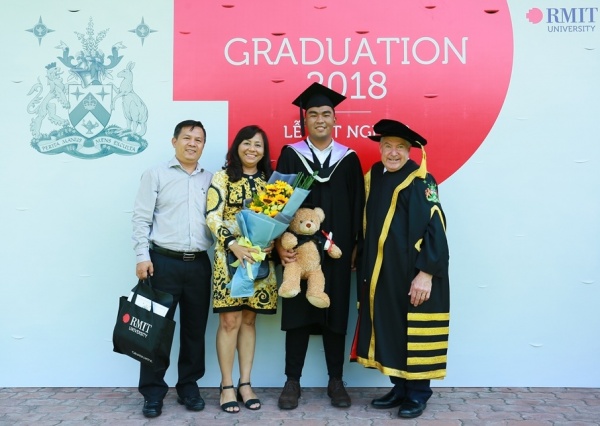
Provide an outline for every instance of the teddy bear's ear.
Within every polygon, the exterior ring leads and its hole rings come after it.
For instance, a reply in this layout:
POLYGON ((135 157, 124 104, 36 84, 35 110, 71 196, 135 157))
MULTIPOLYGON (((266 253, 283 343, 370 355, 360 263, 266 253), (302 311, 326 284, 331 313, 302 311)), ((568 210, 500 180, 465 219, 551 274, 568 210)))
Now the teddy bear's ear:
POLYGON ((314 210, 318 216, 319 220, 321 223, 323 222, 325 218, 325 214, 323 210, 321 208, 317 207, 315 207, 314 210))

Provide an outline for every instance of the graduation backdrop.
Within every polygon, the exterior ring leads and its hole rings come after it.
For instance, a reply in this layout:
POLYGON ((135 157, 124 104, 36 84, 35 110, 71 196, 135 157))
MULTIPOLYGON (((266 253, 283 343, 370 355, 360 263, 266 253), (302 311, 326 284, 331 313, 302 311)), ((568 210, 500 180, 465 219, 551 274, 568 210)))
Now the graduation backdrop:
MULTIPOLYGON (((365 169, 378 159, 377 145, 366 138, 379 118, 398 118, 428 138, 428 165, 440 183, 440 197, 447 215, 451 262, 451 329, 447 378, 434 386, 600 386, 599 286, 598 161, 600 150, 597 125, 600 108, 598 4, 594 1, 422 0, 407 2, 341 0, 318 4, 269 0, 230 2, 161 1, 149 8, 140 0, 87 3, 76 1, 11 0, 5 4, 0 33, 3 37, 0 111, 4 135, 0 150, 0 211, 3 227, 0 249, 3 303, 0 314, 0 386, 136 386, 138 368, 134 361, 112 352, 111 336, 119 297, 136 285, 130 221, 134 195, 143 169, 173 156, 170 140, 175 123, 188 118, 201 119, 209 132, 201 164, 212 172, 221 168, 229 139, 243 125, 255 123, 267 128, 276 155, 282 145, 299 139, 299 112, 290 102, 313 81, 319 81, 349 97, 337 109, 336 138, 358 151, 365 169)), ((258 386, 281 386, 284 381, 284 338, 277 316, 259 318, 253 383, 258 386)), ((325 386, 326 374, 320 337, 313 337, 302 382, 303 386, 325 386)), ((347 364, 345 378, 349 386, 388 386, 386 377, 355 364, 347 364)), ((219 381, 214 342, 217 316, 211 314, 207 334, 207 373, 200 386, 218 386, 219 381)), ((356 313, 353 308, 348 337, 350 343, 356 313)), ((174 386, 175 368, 166 377, 174 386)))

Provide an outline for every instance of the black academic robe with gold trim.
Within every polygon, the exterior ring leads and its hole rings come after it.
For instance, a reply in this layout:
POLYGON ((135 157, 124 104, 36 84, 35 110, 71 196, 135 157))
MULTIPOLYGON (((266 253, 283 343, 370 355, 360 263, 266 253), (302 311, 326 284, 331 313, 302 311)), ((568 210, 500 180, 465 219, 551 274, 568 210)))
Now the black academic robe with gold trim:
MULTIPOLYGON (((306 281, 301 282, 302 291, 296 298, 282 298, 282 330, 289 330, 305 326, 316 325, 314 332, 318 333, 322 325, 337 333, 346 335, 350 300, 351 274, 351 256, 361 229, 364 200, 364 185, 363 174, 357 154, 346 147, 342 153, 323 168, 313 159, 304 157, 291 146, 284 146, 278 160, 277 171, 284 173, 295 173, 302 172, 308 176, 314 171, 319 170, 318 179, 313 182, 306 202, 323 209, 326 216, 320 228, 328 233, 333 231, 333 240, 342 252, 342 257, 337 260, 325 255, 321 266, 325 277, 325 292, 329 295, 331 303, 330 308, 320 309, 310 304, 305 297, 306 281)), ((337 145, 338 152, 341 146, 337 145)))
POLYGON ((398 172, 385 172, 382 162, 377 162, 365 176, 367 199, 363 224, 364 232, 361 242, 358 278, 359 304, 359 317, 352 350, 351 359, 367 367, 376 368, 386 375, 412 379, 440 379, 445 376, 449 321, 449 282, 448 273, 449 255, 445 230, 446 222, 438 197, 436 180, 427 173, 424 179, 416 176, 418 165, 410 159, 398 172), (411 306, 409 292, 412 281, 420 270, 433 275, 430 299, 417 307, 411 306))

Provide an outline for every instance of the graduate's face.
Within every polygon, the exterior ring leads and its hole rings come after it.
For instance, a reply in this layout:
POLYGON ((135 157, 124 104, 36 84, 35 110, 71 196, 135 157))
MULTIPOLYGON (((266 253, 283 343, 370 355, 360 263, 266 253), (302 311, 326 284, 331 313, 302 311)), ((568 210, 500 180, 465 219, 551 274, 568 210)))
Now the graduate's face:
POLYGON ((205 134, 203 129, 198 126, 192 127, 186 127, 182 128, 177 138, 172 138, 172 144, 175 149, 175 156, 182 166, 186 167, 195 168, 198 161, 202 153, 205 143, 205 134))
POLYGON ((264 141, 261 133, 256 133, 252 138, 246 139, 241 142, 238 148, 238 154, 243 165, 244 172, 251 174, 256 172, 258 164, 264 155, 264 141))
POLYGON ((322 106, 318 107, 311 107, 306 111, 305 120, 305 127, 312 142, 328 142, 331 138, 333 127, 336 121, 333 109, 329 106, 322 106))
POLYGON ((392 172, 398 171, 405 165, 409 158, 409 154, 411 146, 409 142, 401 138, 393 136, 383 136, 380 141, 380 146, 381 160, 387 171, 392 172))

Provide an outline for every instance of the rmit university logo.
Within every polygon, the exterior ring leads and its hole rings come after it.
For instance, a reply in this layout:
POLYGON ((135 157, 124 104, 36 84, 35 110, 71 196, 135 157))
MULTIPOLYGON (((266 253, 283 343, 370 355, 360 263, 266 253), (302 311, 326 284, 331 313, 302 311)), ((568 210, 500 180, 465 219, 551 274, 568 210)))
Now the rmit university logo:
POLYGON ((527 12, 526 17, 533 24, 543 23, 547 24, 547 28, 548 32, 564 33, 567 32, 591 32, 595 31, 597 17, 599 8, 597 7, 580 7, 578 8, 546 8, 545 12, 538 8, 532 8, 527 12))
POLYGON ((73 51, 62 39, 57 47, 63 53, 45 67, 45 86, 39 76, 27 95, 34 95, 27 107, 27 112, 33 115, 30 126, 32 147, 43 154, 65 153, 74 157, 90 159, 103 157, 111 154, 134 155, 143 151, 147 146, 147 141, 142 138, 146 131, 148 109, 133 87, 133 69, 136 62, 129 62, 123 67, 121 50, 127 48, 120 41, 113 44, 109 54, 105 55, 100 46, 108 34, 109 28, 95 33, 92 17, 84 33, 74 32, 81 45, 81 50, 73 51), (122 117, 114 113, 117 102, 121 103, 122 117), (114 75, 122 80, 113 85, 114 75))
POLYGON ((133 332, 145 338, 147 337, 152 327, 152 325, 127 313, 123 315, 122 320, 124 323, 129 324, 129 331, 133 332))

